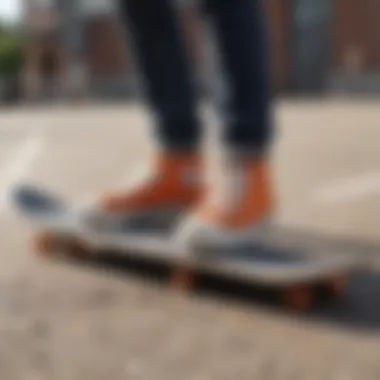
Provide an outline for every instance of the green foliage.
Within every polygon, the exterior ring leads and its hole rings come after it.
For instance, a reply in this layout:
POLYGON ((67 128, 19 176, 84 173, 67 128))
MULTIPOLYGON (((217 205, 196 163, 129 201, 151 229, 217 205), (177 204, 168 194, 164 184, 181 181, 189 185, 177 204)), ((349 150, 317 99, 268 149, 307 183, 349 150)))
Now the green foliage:
POLYGON ((18 75, 21 69, 23 64, 24 54, 24 49, 21 36, 13 31, 5 27, 0 25, 0 76, 10 77, 14 77, 18 75))

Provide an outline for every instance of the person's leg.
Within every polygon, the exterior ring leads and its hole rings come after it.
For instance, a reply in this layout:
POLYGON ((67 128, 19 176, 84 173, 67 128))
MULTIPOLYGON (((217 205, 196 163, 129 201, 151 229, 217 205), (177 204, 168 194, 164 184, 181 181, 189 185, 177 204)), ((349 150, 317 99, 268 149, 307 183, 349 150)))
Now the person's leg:
POLYGON ((227 92, 226 102, 223 106, 223 115, 225 124, 224 133, 224 141, 229 150, 261 155, 266 152, 272 133, 271 117, 270 80, 269 71, 268 44, 266 30, 266 13, 263 6, 263 0, 205 0, 204 7, 214 30, 227 92))
POLYGON ((223 183, 212 188, 207 198, 185 225, 180 235, 196 243, 213 245, 239 242, 243 239, 255 237, 252 228, 256 230, 271 214, 274 204, 267 156, 272 134, 269 74, 269 60, 267 54, 268 45, 266 37, 265 16, 262 0, 208 0, 204 4, 215 32, 226 89, 226 103, 222 107, 222 120, 224 124, 223 142, 225 149, 225 161, 221 171, 223 183))
POLYGON ((126 26, 130 29, 139 65, 146 90, 146 94, 153 112, 157 119, 157 135, 160 145, 169 149, 194 149, 198 147, 200 135, 200 127, 197 112, 197 104, 187 50, 178 22, 175 8, 172 0, 125 0, 121 2, 122 16, 125 21, 126 26))
POLYGON ((181 34, 174 5, 171 0, 124 0, 120 2, 125 23, 130 30, 139 66, 146 89, 146 93, 150 109, 155 118, 156 126, 156 142, 158 152, 152 173, 154 177, 144 181, 132 191, 127 188, 119 194, 107 196, 102 203, 103 207, 111 211, 127 212, 144 210, 163 206, 173 203, 193 203, 199 192, 198 185, 188 180, 189 171, 200 171, 200 155, 199 151, 200 135, 200 127, 197 112, 197 104, 191 72, 184 41, 181 34))

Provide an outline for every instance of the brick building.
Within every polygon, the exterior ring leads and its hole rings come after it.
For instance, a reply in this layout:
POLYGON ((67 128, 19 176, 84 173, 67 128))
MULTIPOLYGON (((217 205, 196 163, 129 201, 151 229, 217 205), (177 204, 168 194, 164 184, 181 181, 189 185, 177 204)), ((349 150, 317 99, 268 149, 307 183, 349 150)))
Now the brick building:
POLYGON ((58 95, 60 86, 60 81, 63 77, 66 69, 66 54, 64 42, 59 33, 60 25, 59 16, 54 8, 49 4, 36 0, 29 0, 24 2, 24 24, 26 44, 25 52, 26 60, 26 64, 24 68, 24 90, 25 96, 32 99, 39 98, 46 98, 51 97, 53 93, 58 95))
MULTIPOLYGON (((265 0, 269 16, 269 31, 272 44, 273 81, 275 89, 279 92, 322 92, 331 90, 370 91, 380 91, 380 80, 377 84, 380 73, 380 2, 375 0, 265 0)), ((70 66, 70 59, 80 51, 80 58, 87 69, 87 85, 89 92, 95 95, 125 95, 134 88, 135 71, 131 52, 128 48, 128 36, 118 22, 117 10, 114 2, 110 0, 40 0, 23 0, 29 4, 25 7, 28 30, 28 72, 39 71, 47 78, 52 72, 62 79, 70 66), (76 9, 68 12, 70 2, 76 5, 76 9)), ((180 14, 197 76, 202 76, 208 66, 207 57, 203 50, 209 40, 205 38, 196 9, 190 3, 181 10, 180 14)))
POLYGON ((266 0, 269 9, 273 47, 274 76, 277 88, 285 88, 294 91, 329 91, 334 90, 356 92, 380 92, 380 2, 375 0, 266 0))
POLYGON ((127 78, 131 69, 130 65, 131 61, 127 55, 123 35, 112 7, 103 7, 107 2, 92 1, 72 2, 68 0, 24 0, 24 23, 26 43, 25 92, 28 97, 38 99, 52 98, 52 93, 62 97, 71 90, 68 85, 76 82, 78 86, 78 74, 81 74, 81 83, 86 86, 86 91, 94 94, 106 84, 114 83, 119 86, 124 84, 121 78, 127 78), (81 72, 77 71, 79 61, 81 72))

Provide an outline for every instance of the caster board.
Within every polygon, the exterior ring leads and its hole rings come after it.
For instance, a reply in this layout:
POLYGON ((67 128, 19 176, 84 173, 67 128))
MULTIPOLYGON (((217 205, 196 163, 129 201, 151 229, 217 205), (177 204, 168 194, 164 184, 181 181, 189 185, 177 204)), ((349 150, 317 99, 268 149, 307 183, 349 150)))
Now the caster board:
POLYGON ((329 295, 336 297, 344 294, 347 280, 354 274, 366 270, 366 259, 360 254, 340 249, 337 244, 323 247, 308 240, 302 241, 294 236, 290 240, 288 234, 281 235, 279 227, 269 227, 255 237, 255 241, 232 249, 225 249, 214 252, 191 251, 177 243, 171 238, 170 231, 166 233, 143 232, 133 233, 123 230, 92 230, 84 226, 83 216, 73 204, 48 191, 35 187, 21 186, 13 190, 12 202, 18 213, 29 221, 36 234, 35 247, 39 253, 48 256, 59 250, 70 256, 90 256, 100 252, 117 252, 118 255, 154 263, 161 263, 171 268, 171 284, 175 289, 190 290, 195 286, 198 276, 204 274, 235 281, 250 285, 270 288, 279 292, 285 304, 294 310, 307 310, 315 306, 317 290, 326 289, 329 295))

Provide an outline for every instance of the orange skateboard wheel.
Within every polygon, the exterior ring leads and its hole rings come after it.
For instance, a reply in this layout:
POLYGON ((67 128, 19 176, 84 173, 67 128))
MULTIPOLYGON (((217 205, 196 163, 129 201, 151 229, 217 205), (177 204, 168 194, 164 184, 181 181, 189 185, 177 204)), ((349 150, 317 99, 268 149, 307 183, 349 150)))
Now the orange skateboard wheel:
POLYGON ((46 257, 52 255, 59 245, 59 237, 54 233, 50 231, 41 231, 34 237, 33 244, 35 250, 38 255, 46 257))
POLYGON ((337 275, 337 276, 330 279, 326 282, 325 286, 324 286, 328 293, 329 293, 334 296, 341 296, 345 294, 347 290, 348 286, 348 279, 346 276, 342 275, 341 276, 337 275))
POLYGON ((88 249, 84 243, 79 238, 73 237, 66 237, 57 233, 50 231, 41 231, 35 236, 34 243, 34 248, 38 255, 46 257, 51 256, 55 253, 63 253, 67 254, 67 256, 75 258, 83 258, 88 253, 88 249))
POLYGON ((299 285, 293 286, 288 288, 283 291, 283 299, 286 306, 296 311, 304 312, 308 311, 314 307, 315 301, 315 295, 312 286, 308 285, 299 285))
POLYGON ((173 270, 170 282, 172 288, 182 291, 189 291, 194 288, 196 281, 196 276, 193 270, 189 268, 185 268, 181 267, 182 268, 177 268, 173 269, 173 270))
POLYGON ((86 257, 89 253, 89 249, 86 245, 81 239, 77 238, 71 238, 66 241, 65 248, 66 253, 67 252, 68 256, 74 258, 78 258, 78 259, 86 257))

